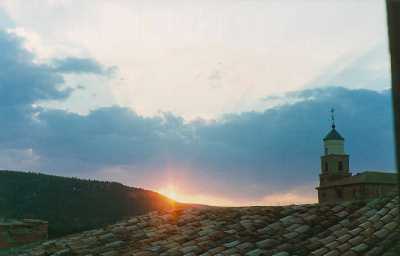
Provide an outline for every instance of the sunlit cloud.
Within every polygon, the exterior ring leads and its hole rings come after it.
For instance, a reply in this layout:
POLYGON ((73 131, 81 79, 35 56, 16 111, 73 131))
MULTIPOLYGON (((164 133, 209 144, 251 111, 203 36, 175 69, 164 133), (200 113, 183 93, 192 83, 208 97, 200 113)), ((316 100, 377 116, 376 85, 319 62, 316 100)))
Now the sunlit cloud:
MULTIPOLYGON (((40 58, 75 56, 90 56, 100 61, 119 68, 118 78, 110 82, 110 91, 117 104, 128 107, 145 116, 157 115, 161 111, 169 111, 190 120, 200 117, 210 119, 217 118, 224 114, 251 111, 261 111, 270 106, 267 102, 259 99, 269 95, 318 86, 327 81, 347 82, 340 76, 330 80, 320 76, 323 72, 327 76, 338 73, 331 68, 342 70, 342 66, 331 66, 339 61, 361 57, 377 45, 387 46, 385 7, 383 1, 345 1, 304 2, 242 1, 185 1, 181 0, 163 1, 109 1, 101 0, 93 2, 79 1, 43 1, 3 0, 0 6, 16 24, 15 32, 27 38, 28 46, 36 51, 40 58), (40 7, 40 18, 33 11, 40 7)), ((352 78, 357 84, 380 77, 388 77, 388 71, 385 67, 379 69, 378 74, 363 72, 364 79, 359 80, 352 78)), ((369 59, 369 68, 389 62, 386 54, 378 54, 377 60, 369 59)), ((369 83, 368 88, 382 88, 381 84, 369 83)), ((351 87, 354 85, 345 83, 336 85, 351 87)), ((71 107, 72 111, 82 112, 71 107)))
POLYGON ((226 206, 230 207, 245 206, 276 206, 296 204, 311 204, 317 202, 317 197, 313 190, 313 183, 309 186, 298 189, 289 189, 288 192, 271 193, 259 199, 255 200, 252 198, 228 198, 227 195, 192 194, 188 192, 181 190, 178 185, 165 184, 165 186, 154 190, 172 199, 182 203, 197 204, 216 206, 226 206))
POLYGON ((176 186, 168 184, 166 186, 159 189, 155 189, 155 191, 160 193, 178 202, 192 204, 198 204, 214 206, 242 206, 247 204, 244 202, 232 199, 229 199, 223 196, 212 195, 202 194, 191 194, 190 192, 186 192, 181 190, 176 186))
POLYGON ((279 205, 304 204, 308 204, 317 203, 317 196, 315 192, 314 194, 313 187, 314 184, 309 184, 309 186, 298 189, 288 189, 288 192, 273 193, 266 195, 262 198, 254 203, 256 205, 270 205, 274 206, 279 205))

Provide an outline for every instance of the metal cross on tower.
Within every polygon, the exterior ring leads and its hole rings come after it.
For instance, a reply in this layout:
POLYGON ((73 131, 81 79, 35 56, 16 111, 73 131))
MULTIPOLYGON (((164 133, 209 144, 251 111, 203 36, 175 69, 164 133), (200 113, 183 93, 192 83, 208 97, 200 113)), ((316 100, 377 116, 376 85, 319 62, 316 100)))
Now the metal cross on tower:
POLYGON ((331 108, 331 114, 332 128, 335 129, 335 121, 334 112, 335 112, 334 108, 331 108))

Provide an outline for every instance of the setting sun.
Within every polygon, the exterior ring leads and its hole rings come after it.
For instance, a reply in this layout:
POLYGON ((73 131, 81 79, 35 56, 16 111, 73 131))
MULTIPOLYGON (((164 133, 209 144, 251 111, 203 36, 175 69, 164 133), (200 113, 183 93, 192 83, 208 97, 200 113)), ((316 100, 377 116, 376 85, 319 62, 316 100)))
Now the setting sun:
POLYGON ((167 185, 166 187, 156 190, 159 193, 164 195, 173 200, 178 201, 182 201, 179 199, 181 199, 178 194, 175 186, 173 185, 167 185))
POLYGON ((238 203, 228 199, 221 197, 202 194, 193 194, 186 191, 181 188, 175 184, 169 184, 159 189, 155 189, 157 192, 171 199, 181 203, 196 204, 210 205, 219 206, 234 206, 243 205, 243 202, 238 203))

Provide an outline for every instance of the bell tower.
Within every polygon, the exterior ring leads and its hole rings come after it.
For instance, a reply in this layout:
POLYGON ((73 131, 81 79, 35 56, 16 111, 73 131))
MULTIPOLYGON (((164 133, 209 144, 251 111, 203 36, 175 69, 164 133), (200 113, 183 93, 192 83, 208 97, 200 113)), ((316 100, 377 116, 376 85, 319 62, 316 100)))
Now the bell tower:
POLYGON ((321 165, 320 182, 320 186, 324 186, 328 183, 342 179, 351 176, 349 169, 349 155, 346 154, 344 148, 344 139, 339 133, 336 129, 334 113, 334 108, 331 111, 332 128, 330 132, 325 136, 323 140, 324 148, 324 155, 321 156, 321 165))

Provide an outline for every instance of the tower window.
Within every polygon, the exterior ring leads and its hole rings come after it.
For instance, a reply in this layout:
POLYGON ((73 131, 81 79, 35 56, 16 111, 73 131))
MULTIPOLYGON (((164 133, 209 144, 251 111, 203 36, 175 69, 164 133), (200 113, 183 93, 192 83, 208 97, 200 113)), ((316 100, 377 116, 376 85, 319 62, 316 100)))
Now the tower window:
POLYGON ((324 171, 327 172, 328 172, 328 164, 326 161, 324 164, 324 171))
POLYGON ((344 162, 340 161, 338 163, 338 169, 339 171, 343 171, 343 163, 344 162))

